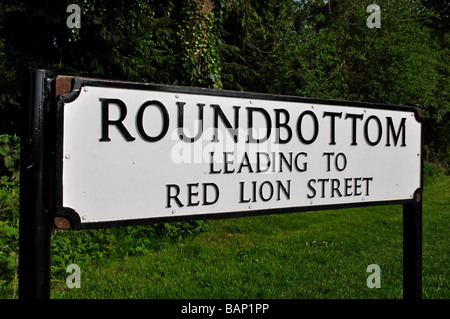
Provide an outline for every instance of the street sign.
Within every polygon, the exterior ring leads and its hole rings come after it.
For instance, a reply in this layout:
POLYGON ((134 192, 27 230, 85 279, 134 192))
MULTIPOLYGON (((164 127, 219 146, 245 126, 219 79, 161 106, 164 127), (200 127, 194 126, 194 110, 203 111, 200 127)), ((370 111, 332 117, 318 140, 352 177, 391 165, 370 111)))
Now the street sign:
POLYGON ((81 229, 135 225, 168 221, 229 217, 388 204, 403 204, 403 298, 420 300, 422 293, 422 151, 421 107, 399 106, 225 91, 56 76, 49 70, 32 69, 23 74, 23 125, 21 136, 21 162, 19 286, 21 299, 48 299, 50 295, 50 250, 52 229, 81 229))
POLYGON ((59 97, 57 112, 56 185, 57 215, 69 218, 73 228, 90 228, 119 225, 127 225, 169 220, 217 218, 235 216, 410 202, 421 187, 421 136, 420 109, 416 107, 311 99, 296 97, 190 88, 75 78, 72 92, 59 97))

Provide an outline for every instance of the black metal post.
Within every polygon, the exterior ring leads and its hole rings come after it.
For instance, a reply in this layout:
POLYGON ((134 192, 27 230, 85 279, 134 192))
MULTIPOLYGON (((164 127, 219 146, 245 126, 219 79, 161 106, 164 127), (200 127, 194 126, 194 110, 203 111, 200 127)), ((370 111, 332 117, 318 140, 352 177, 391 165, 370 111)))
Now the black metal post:
POLYGON ((416 192, 415 196, 415 200, 411 203, 403 205, 403 298, 410 300, 422 298, 422 192, 416 192))
POLYGON ((46 212, 49 207, 50 200, 49 195, 49 166, 47 145, 45 141, 46 131, 46 116, 50 111, 50 102, 52 98, 51 81, 51 72, 46 70, 30 70, 24 74, 23 89, 21 147, 21 163, 20 168, 21 172, 20 203, 19 246, 19 299, 50 299, 50 224, 46 212))

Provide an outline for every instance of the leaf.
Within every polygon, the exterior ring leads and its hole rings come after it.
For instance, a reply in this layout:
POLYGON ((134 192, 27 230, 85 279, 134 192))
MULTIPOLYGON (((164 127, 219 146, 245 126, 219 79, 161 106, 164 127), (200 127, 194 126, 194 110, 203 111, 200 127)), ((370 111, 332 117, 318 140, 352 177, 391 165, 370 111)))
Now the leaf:
POLYGON ((14 168, 14 159, 9 155, 4 157, 4 161, 5 167, 9 169, 14 168))
POLYGON ((16 239, 18 238, 19 229, 15 227, 11 227, 9 224, 5 223, 4 223, 0 229, 2 233, 3 233, 8 237, 16 239))
POLYGON ((10 150, 10 149, 9 145, 6 144, 0 147, 0 155, 5 156, 7 156, 9 154, 10 150))

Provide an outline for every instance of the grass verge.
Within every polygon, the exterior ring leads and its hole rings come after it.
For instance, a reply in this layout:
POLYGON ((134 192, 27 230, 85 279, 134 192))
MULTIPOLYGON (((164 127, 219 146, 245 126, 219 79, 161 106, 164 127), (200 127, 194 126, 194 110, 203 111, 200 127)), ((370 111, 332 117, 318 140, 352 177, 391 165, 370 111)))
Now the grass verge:
MULTIPOLYGON (((54 278, 52 282, 52 298, 187 298, 191 299, 202 298, 222 299, 233 298, 360 299, 402 299, 402 205, 397 205, 252 217, 208 221, 208 230, 197 235, 173 242, 166 241, 152 247, 143 255, 107 260, 101 259, 81 268, 81 289, 68 289, 63 278, 54 278), (368 288, 366 282, 368 276, 367 267, 371 264, 378 264, 381 270, 381 288, 368 288)), ((445 176, 424 188, 423 201, 423 297, 431 299, 450 299, 449 279, 450 223, 450 176, 445 176)))

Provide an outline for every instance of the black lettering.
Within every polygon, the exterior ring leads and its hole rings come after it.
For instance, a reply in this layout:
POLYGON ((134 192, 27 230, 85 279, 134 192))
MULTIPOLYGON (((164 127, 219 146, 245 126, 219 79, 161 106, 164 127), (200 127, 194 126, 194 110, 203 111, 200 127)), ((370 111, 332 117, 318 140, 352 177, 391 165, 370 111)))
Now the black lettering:
POLYGON ((257 167, 256 172, 258 173, 265 172, 269 170, 270 166, 271 163, 269 154, 262 152, 258 152, 256 153, 257 159, 257 167), (260 156, 263 155, 265 156, 267 160, 266 165, 267 165, 265 169, 263 170, 261 170, 261 161, 260 156))
POLYGON ((260 189, 260 196, 263 201, 268 201, 272 198, 273 194, 273 186, 270 181, 265 181, 261 184, 260 189), (268 197, 264 197, 264 194, 263 189, 264 185, 269 185, 269 195, 268 197))
POLYGON ((203 205, 211 205, 216 203, 219 198, 219 190, 218 186, 214 183, 204 183, 203 186, 203 205), (207 193, 208 193, 207 191, 208 187, 212 187, 215 191, 215 197, 213 200, 209 201, 208 202, 207 193))
POLYGON ((239 183, 240 185, 240 198, 239 203, 247 203, 251 201, 251 199, 250 198, 246 199, 244 199, 244 186, 245 182, 241 182, 239 183))
POLYGON ((374 180, 373 179, 372 177, 366 177, 361 179, 364 181, 366 181, 366 196, 369 196, 369 182, 374 180))
POLYGON ((364 136, 366 141, 369 145, 373 146, 377 145, 380 141, 382 137, 382 127, 381 122, 378 117, 377 117, 373 115, 366 120, 364 127, 364 136), (371 120, 375 120, 375 122, 377 125, 378 130, 378 134, 377 138, 374 142, 370 140, 369 135, 369 124, 371 120))
POLYGON ((332 112, 324 112, 323 117, 330 116, 330 141, 329 145, 336 145, 335 134, 335 121, 336 117, 341 118, 342 114, 342 112, 338 113, 332 112))
POLYGON ((356 196, 360 196, 362 193, 358 191, 361 187, 361 184, 357 182, 362 180, 362 178, 354 178, 354 195, 356 196))
POLYGON ((331 197, 335 197, 334 195, 336 191, 338 195, 340 197, 342 197, 342 195, 339 189, 340 185, 340 183, 339 179, 331 179, 332 188, 331 197))
POLYGON ((326 179, 318 179, 318 182, 322 183, 321 184, 321 189, 322 193, 321 198, 325 198, 325 186, 328 181, 329 183, 329 179, 328 178, 326 179))
POLYGON ((217 174, 222 172, 222 170, 221 169, 217 171, 214 170, 214 152, 210 152, 210 169, 209 173, 212 174, 217 174))
POLYGON ((247 152, 245 152, 243 158, 243 159, 241 163, 237 172, 237 173, 241 173, 241 171, 243 167, 247 167, 249 169, 249 173, 253 173, 253 171, 248 157, 247 152))
POLYGON ((214 120, 213 124, 214 130, 214 135, 212 141, 213 142, 219 142, 218 137, 218 123, 219 117, 225 126, 228 131, 230 132, 234 139, 234 142, 237 143, 238 139, 239 116, 239 112, 240 106, 233 106, 234 112, 234 129, 233 129, 231 124, 228 119, 227 119, 220 106, 221 105, 213 104, 209 105, 214 109, 214 120))
MULTIPOLYGON (((289 162, 286 158, 284 154, 285 153, 280 152, 279 155, 279 172, 281 172, 283 171, 282 164, 284 162, 286 164, 287 168, 289 171, 290 173, 292 170, 292 157, 293 153, 291 152, 289 152, 289 162)), ((298 155, 297 156, 298 158, 298 155)))
POLYGON ((335 162, 335 166, 337 171, 342 171, 346 168, 347 162, 347 160, 345 154, 341 153, 339 153, 336 155, 335 162), (343 157, 343 162, 342 166, 338 165, 340 156, 342 159, 343 157))
POLYGON ((391 117, 387 117, 387 139, 386 146, 391 146, 390 141, 390 132, 394 138, 394 146, 398 146, 397 145, 401 133, 402 139, 401 147, 407 146, 406 145, 405 141, 406 137, 406 128, 405 130, 406 122, 406 118, 402 118, 401 122, 398 129, 397 133, 396 134, 393 122, 393 121, 391 117))
POLYGON ((171 199, 175 200, 176 204, 180 207, 182 207, 184 206, 180 200, 178 198, 179 192, 180 194, 180 189, 178 185, 174 184, 168 184, 166 185, 167 195, 167 203, 166 208, 168 208, 172 207, 171 204, 171 199), (176 194, 171 194, 171 190, 174 189, 175 189, 176 194))
POLYGON ((295 167, 297 171, 302 172, 306 171, 307 169, 307 162, 303 162, 303 166, 300 168, 298 164, 298 160, 299 156, 303 156, 307 157, 307 153, 301 152, 295 156, 295 167))
POLYGON ((140 136, 147 142, 156 142, 160 140, 164 137, 168 130, 169 126, 169 115, 167 110, 165 106, 159 101, 154 100, 152 101, 148 101, 141 105, 137 113, 136 122, 136 126, 140 136), (145 131, 143 125, 143 117, 145 109, 151 105, 155 105, 160 111, 162 116, 162 121, 163 125, 160 134, 154 137, 149 136, 145 131))
POLYGON ((197 141, 199 139, 203 132, 203 109, 205 105, 206 104, 201 104, 199 103, 197 104, 198 108, 198 125, 199 125, 197 134, 194 138, 189 138, 185 135, 184 130, 184 108, 185 102, 176 102, 176 103, 178 107, 178 120, 177 122, 178 134, 181 141, 188 141, 192 143, 193 142, 197 141))
POLYGON ((247 107, 248 117, 248 124, 249 134, 248 138, 247 143, 260 143, 264 142, 270 137, 271 131, 271 125, 270 116, 268 112, 264 109, 263 108, 251 107, 247 107), (266 136, 263 138, 256 139, 253 135, 253 113, 255 112, 259 112, 264 116, 266 123, 266 136))
POLYGON ((313 143, 316 139, 318 135, 319 131, 319 127, 318 120, 314 112, 307 110, 309 111, 304 111, 299 117, 297 123, 297 133, 300 140, 303 144, 309 144, 313 143), (312 119, 313 120, 314 128, 313 136, 308 140, 304 138, 302 131, 302 122, 303 118, 305 115, 309 115, 312 119))
POLYGON ((327 171, 330 171, 331 169, 331 164, 330 157, 333 156, 334 156, 334 152, 330 152, 330 153, 325 152, 324 151, 323 156, 327 156, 327 171))
POLYGON ((224 174, 229 174, 234 172, 235 171, 234 169, 230 170, 228 169, 228 165, 231 164, 235 163, 234 162, 233 160, 229 160, 228 157, 228 155, 230 155, 234 156, 234 152, 223 152, 224 158, 224 174))
POLYGON ((352 196, 352 195, 351 191, 348 191, 352 189, 351 181, 352 183, 352 178, 346 178, 344 179, 345 181, 345 196, 352 196))
POLYGON ((287 189, 286 189, 281 181, 277 180, 277 200, 280 200, 281 191, 282 191, 287 199, 290 199, 290 184, 291 180, 287 180, 287 189))
POLYGON ((309 180, 307 184, 309 189, 312 191, 312 195, 308 194, 307 193, 307 198, 312 199, 310 198, 314 198, 316 194, 316 192, 315 188, 310 184, 314 183, 314 184, 316 183, 315 179, 310 179, 312 180, 309 180))
POLYGON ((345 119, 350 118, 352 119, 352 141, 351 145, 357 145, 357 136, 356 131, 357 123, 356 121, 357 119, 362 120, 363 118, 363 114, 353 114, 347 113, 345 119))
POLYGON ((114 124, 126 141, 134 141, 135 139, 128 131, 125 127, 123 123, 122 123, 125 118, 127 114, 127 108, 124 102, 118 99, 114 99, 100 98, 101 104, 101 119, 102 135, 99 141, 103 142, 104 141, 111 141, 109 134, 109 126, 114 124), (109 120, 109 104, 116 104, 119 108, 120 114, 119 119, 115 120, 109 120))
POLYGON ((275 142, 281 144, 285 144, 289 142, 291 140, 292 136, 292 131, 288 124, 290 117, 289 113, 287 110, 283 109, 275 109, 275 123, 276 133, 275 142), (288 137, 285 139, 281 139, 280 134, 280 130, 282 127, 286 130, 287 134, 288 137), (283 113, 285 117, 285 122, 281 124, 280 115, 282 113, 283 113))
POLYGON ((245 182, 240 182, 240 198, 239 202, 241 203, 256 202, 256 187, 257 183, 256 181, 252 181, 252 195, 250 198, 246 199, 244 199, 244 192, 245 182))
POLYGON ((193 202, 193 197, 197 197, 199 193, 197 192, 193 192, 193 190, 191 190, 195 187, 196 189, 199 185, 199 183, 195 183, 191 184, 187 184, 188 196, 188 202, 187 206, 198 206, 199 204, 199 202, 193 202))
POLYGON ((252 192, 253 196, 252 198, 252 202, 256 202, 256 187, 257 183, 256 181, 252 181, 252 192))

